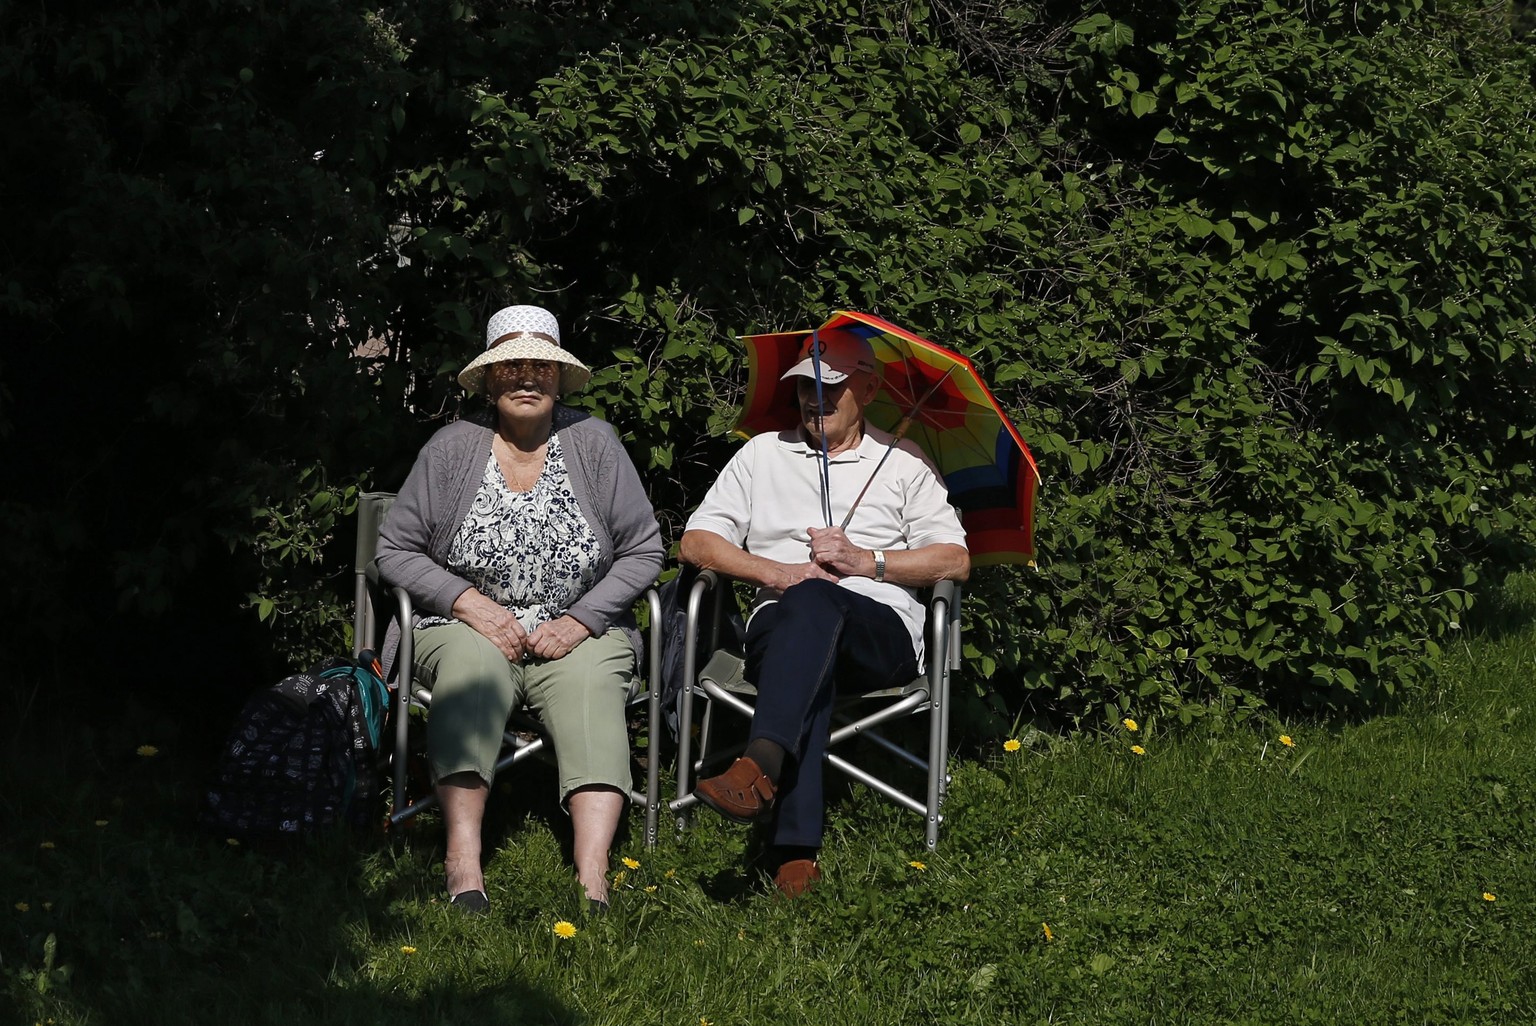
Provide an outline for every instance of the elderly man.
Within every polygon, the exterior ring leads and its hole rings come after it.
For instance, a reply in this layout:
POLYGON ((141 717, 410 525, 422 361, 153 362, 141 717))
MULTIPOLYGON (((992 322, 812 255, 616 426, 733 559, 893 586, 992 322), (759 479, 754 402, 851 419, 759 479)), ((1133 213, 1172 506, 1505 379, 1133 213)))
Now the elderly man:
POLYGON ((946 579, 965 581, 971 567, 963 530, 936 469, 912 441, 897 443, 845 527, 825 526, 821 462, 825 443, 830 504, 839 523, 854 503, 894 438, 866 423, 863 412, 879 390, 878 364, 865 338, 835 329, 808 338, 801 362, 783 376, 796 379, 800 426, 752 438, 733 457, 688 523, 679 548, 682 561, 749 582, 759 589, 747 630, 746 675, 759 691, 747 749, 723 774, 699 781, 695 793, 701 801, 737 823, 771 819, 769 856, 779 891, 797 897, 822 877, 816 861, 823 834, 822 768, 837 678, 858 682, 861 691, 905 684, 920 672, 926 609, 915 590, 946 579), (811 345, 820 344, 822 389, 818 399, 811 345))

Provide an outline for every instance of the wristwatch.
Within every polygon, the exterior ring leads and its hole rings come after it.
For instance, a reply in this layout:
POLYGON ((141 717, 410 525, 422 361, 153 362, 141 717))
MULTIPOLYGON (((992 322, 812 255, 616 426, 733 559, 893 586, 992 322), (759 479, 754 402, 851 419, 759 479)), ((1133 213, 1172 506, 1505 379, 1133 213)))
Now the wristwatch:
POLYGON ((886 564, 886 556, 884 550, 876 549, 873 553, 875 568, 873 580, 877 582, 883 582, 885 578, 886 564))

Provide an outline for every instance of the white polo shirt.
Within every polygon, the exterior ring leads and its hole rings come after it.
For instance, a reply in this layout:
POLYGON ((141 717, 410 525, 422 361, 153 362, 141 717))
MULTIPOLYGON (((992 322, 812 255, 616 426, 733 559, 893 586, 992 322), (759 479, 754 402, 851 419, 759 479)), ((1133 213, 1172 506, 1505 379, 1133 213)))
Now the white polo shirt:
MULTIPOLYGON (((826 526, 821 504, 820 449, 807 443, 799 428, 751 437, 731 459, 686 525, 686 530, 708 530, 756 555, 786 563, 802 563, 810 560, 810 527, 826 526)), ((904 438, 879 470, 845 531, 852 544, 868 549, 907 550, 938 543, 965 545, 965 534, 943 483, 931 462, 915 443, 904 438)), ((839 525, 893 441, 890 434, 867 425, 859 446, 833 456, 828 467, 833 523, 839 525)), ((838 584, 893 607, 908 629, 919 667, 923 662, 926 609, 914 589, 861 576, 844 577, 838 584)), ((763 588, 758 591, 753 610, 779 597, 779 591, 763 588)))

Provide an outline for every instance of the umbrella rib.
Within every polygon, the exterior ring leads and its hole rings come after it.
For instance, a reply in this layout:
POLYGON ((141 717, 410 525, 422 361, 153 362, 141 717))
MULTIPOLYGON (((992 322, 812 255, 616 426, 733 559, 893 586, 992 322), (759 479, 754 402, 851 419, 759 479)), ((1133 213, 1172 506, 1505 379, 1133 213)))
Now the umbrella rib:
POLYGON ((865 485, 853 502, 840 526, 846 529, 858 507, 867 493, 877 475, 891 453, 905 436, 922 404, 928 400, 950 375, 953 370, 952 366, 936 381, 927 390, 913 405, 896 427, 890 444, 873 470, 865 485))

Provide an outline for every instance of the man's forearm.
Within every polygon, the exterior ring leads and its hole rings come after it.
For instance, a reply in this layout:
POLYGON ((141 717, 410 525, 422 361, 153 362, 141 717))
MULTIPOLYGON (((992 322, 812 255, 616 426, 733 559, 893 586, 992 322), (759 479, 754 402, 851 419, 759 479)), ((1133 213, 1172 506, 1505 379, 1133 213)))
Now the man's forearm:
POLYGON ((963 545, 939 543, 912 550, 885 550, 886 561, 885 580, 910 587, 928 587, 942 580, 966 581, 970 571, 969 553, 963 545))
POLYGON ((684 531, 679 548, 679 556, 682 561, 701 569, 711 570, 759 587, 782 588, 785 569, 783 564, 748 552, 719 535, 707 530, 684 531))

